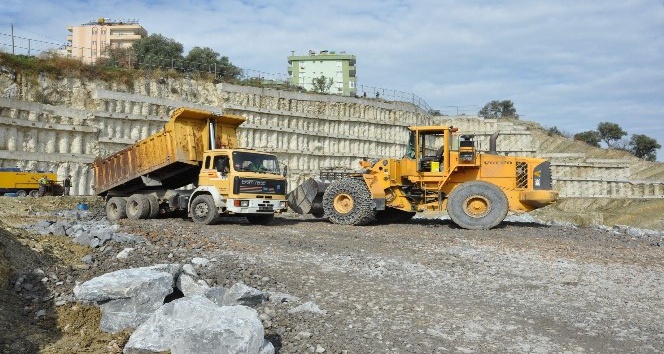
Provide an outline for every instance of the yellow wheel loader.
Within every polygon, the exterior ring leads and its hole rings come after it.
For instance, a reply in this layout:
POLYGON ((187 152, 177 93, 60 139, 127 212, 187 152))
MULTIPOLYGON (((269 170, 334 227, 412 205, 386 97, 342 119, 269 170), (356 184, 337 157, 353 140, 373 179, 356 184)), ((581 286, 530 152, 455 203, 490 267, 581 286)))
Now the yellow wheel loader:
POLYGON ((310 213, 317 217, 326 216, 332 223, 348 225, 364 225, 374 222, 400 222, 407 221, 419 212, 447 212, 452 221, 460 227, 468 229, 490 229, 501 223, 509 212, 526 212, 553 203, 559 195, 552 188, 550 165, 545 159, 511 156, 503 156, 496 153, 496 143, 497 133, 491 137, 489 151, 482 153, 478 150, 473 135, 461 135, 456 128, 448 126, 411 126, 408 150, 403 159, 386 158, 375 161, 362 160, 360 164, 366 172, 332 176, 322 175, 320 179, 308 179, 288 195, 289 206, 297 213, 310 213))

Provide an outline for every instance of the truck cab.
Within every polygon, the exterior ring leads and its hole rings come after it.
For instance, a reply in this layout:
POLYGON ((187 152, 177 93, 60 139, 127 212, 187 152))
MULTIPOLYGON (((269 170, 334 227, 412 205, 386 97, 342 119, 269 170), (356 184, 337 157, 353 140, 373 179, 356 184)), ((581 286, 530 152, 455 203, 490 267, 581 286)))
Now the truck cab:
POLYGON ((279 213, 287 211, 285 173, 281 172, 278 160, 274 155, 247 149, 217 149, 206 151, 200 172, 198 186, 189 199, 189 209, 191 217, 197 222, 212 223, 217 217, 213 213, 222 214, 245 216, 251 223, 265 224, 271 221, 274 213, 279 213), (208 207, 209 199, 206 195, 212 198, 215 207, 208 207))

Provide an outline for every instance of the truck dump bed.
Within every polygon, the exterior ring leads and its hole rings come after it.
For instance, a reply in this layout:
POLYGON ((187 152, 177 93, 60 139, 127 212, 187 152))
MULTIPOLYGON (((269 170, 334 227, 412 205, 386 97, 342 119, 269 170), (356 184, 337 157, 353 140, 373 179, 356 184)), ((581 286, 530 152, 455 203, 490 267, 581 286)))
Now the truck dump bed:
POLYGON ((199 173, 204 151, 216 148, 237 148, 236 128, 246 120, 241 116, 219 115, 210 111, 188 108, 177 108, 163 130, 103 159, 98 159, 93 163, 95 193, 99 196, 128 194, 141 189, 174 189, 196 182, 199 173))

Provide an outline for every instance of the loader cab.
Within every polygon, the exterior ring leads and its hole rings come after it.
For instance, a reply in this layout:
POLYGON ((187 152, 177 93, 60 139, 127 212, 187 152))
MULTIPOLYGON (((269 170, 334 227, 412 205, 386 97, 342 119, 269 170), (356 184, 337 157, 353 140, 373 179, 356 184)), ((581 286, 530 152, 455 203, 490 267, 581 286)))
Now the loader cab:
POLYGON ((416 160, 417 172, 424 173, 439 173, 449 171, 449 159, 452 142, 452 133, 457 131, 457 128, 445 126, 412 126, 408 128, 410 131, 409 145, 407 150, 406 157, 416 160))

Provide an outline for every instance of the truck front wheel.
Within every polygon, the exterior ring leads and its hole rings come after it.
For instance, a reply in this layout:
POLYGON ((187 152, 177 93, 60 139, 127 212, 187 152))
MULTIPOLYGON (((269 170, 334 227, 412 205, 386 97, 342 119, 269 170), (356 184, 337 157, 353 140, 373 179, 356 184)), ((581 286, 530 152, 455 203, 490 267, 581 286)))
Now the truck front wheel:
POLYGON ((127 203, 125 199, 121 197, 111 197, 107 202, 106 207, 107 219, 110 221, 115 221, 126 217, 126 203, 127 203))
POLYGON ((503 221, 508 211, 508 201, 503 191, 495 185, 484 181, 470 181, 462 184, 456 187, 450 194, 447 203, 447 210, 450 217, 454 223, 463 228, 468 229, 489 229, 494 227, 503 221))
POLYGON ((219 214, 216 206, 213 199, 211 195, 200 195, 195 197, 191 205, 191 216, 194 222, 196 223, 208 225, 216 222, 219 218, 219 214))

